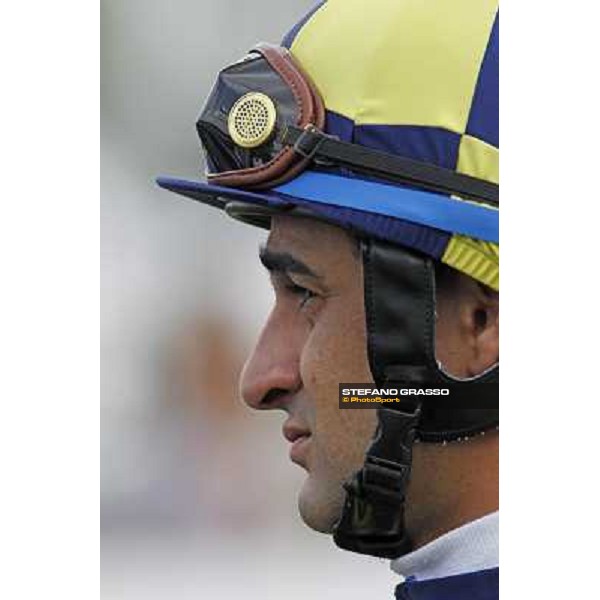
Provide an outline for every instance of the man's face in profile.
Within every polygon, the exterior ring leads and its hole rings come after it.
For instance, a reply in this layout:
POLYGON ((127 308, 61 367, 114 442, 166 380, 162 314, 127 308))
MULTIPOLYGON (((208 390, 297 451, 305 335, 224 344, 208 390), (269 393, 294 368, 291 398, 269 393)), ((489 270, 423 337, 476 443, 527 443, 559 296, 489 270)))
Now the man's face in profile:
MULTIPOLYGON (((241 379, 241 391, 246 404, 257 409, 280 409, 288 414, 282 432, 292 444, 290 458, 308 472, 299 497, 299 510, 306 524, 319 531, 330 532, 340 515, 345 496, 342 484, 363 465, 365 452, 375 430, 377 409, 339 410, 337 385, 342 382, 374 382, 368 362, 362 264, 357 241, 342 229, 313 219, 279 215, 273 217, 268 243, 261 251, 261 260, 270 273, 275 296, 275 302, 255 348, 246 365, 241 379)), ((473 377, 498 361, 498 299, 469 278, 446 272, 437 291, 436 355, 446 371, 458 377, 473 377)), ((440 514, 451 514, 453 505, 459 505, 454 493, 467 488, 464 470, 469 460, 496 460, 497 442, 489 434, 483 439, 447 448, 434 444, 415 445, 406 516, 408 527, 423 531, 441 518, 440 514), (496 450, 490 454, 486 445, 496 443, 496 450)))
POLYGON ((261 259, 269 271, 275 295, 274 305, 255 348, 244 369, 241 383, 242 395, 246 403, 257 409, 280 409, 288 413, 282 433, 292 442, 291 459, 307 471, 307 478, 299 495, 299 510, 306 524, 319 531, 330 531, 339 516, 344 499, 343 482, 363 465, 365 451, 375 429, 375 409, 338 410, 338 382, 371 382, 372 378, 367 359, 362 272, 357 242, 341 229, 312 219, 284 216, 274 216, 267 245, 261 250, 261 259))

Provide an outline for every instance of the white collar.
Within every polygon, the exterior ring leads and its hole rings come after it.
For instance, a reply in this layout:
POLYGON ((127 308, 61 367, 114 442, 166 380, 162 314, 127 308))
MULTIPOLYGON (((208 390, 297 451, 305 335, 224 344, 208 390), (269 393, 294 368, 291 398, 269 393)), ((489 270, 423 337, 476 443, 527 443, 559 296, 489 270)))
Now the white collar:
POLYGON ((432 579, 493 568, 499 566, 499 512, 494 512, 446 533, 428 544, 414 551, 391 562, 391 569, 404 577, 413 576, 418 580, 432 579))

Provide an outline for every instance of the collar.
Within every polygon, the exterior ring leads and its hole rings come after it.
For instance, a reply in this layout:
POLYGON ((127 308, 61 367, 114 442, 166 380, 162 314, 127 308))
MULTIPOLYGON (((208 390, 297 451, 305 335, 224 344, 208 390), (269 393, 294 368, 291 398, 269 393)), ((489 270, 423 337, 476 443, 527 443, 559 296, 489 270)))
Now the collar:
POLYGON ((391 561, 391 569, 402 576, 424 580, 445 577, 499 567, 499 512, 494 512, 446 533, 428 544, 406 555, 391 561))

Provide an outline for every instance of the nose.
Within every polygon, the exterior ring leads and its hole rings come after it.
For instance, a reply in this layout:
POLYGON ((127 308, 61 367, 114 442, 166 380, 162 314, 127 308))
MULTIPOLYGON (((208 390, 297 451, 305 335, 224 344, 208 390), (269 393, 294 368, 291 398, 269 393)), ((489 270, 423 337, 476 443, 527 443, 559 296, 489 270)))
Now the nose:
POLYGON ((301 341, 289 325, 274 311, 270 316, 265 325, 254 349, 247 361, 241 375, 240 388, 242 398, 247 405, 258 410, 284 408, 286 394, 295 392, 301 385, 301 380, 299 367, 300 359, 301 341))

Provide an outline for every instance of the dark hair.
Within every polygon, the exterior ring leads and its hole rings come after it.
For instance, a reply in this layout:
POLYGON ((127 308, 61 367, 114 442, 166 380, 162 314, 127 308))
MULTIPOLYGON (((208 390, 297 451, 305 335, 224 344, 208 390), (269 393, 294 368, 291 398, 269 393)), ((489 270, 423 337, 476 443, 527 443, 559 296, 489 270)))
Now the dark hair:
MULTIPOLYGON (((461 280, 470 279, 467 275, 462 273, 455 269, 443 263, 436 261, 435 264, 435 272, 436 288, 439 292, 446 293, 451 293, 458 288, 461 280)), ((498 293, 488 286, 476 280, 477 284, 484 293, 489 296, 498 293)))
POLYGON ((436 261, 435 264, 435 273, 436 289, 441 292, 450 292, 456 289, 459 284, 461 277, 463 277, 459 272, 443 263, 436 261))

